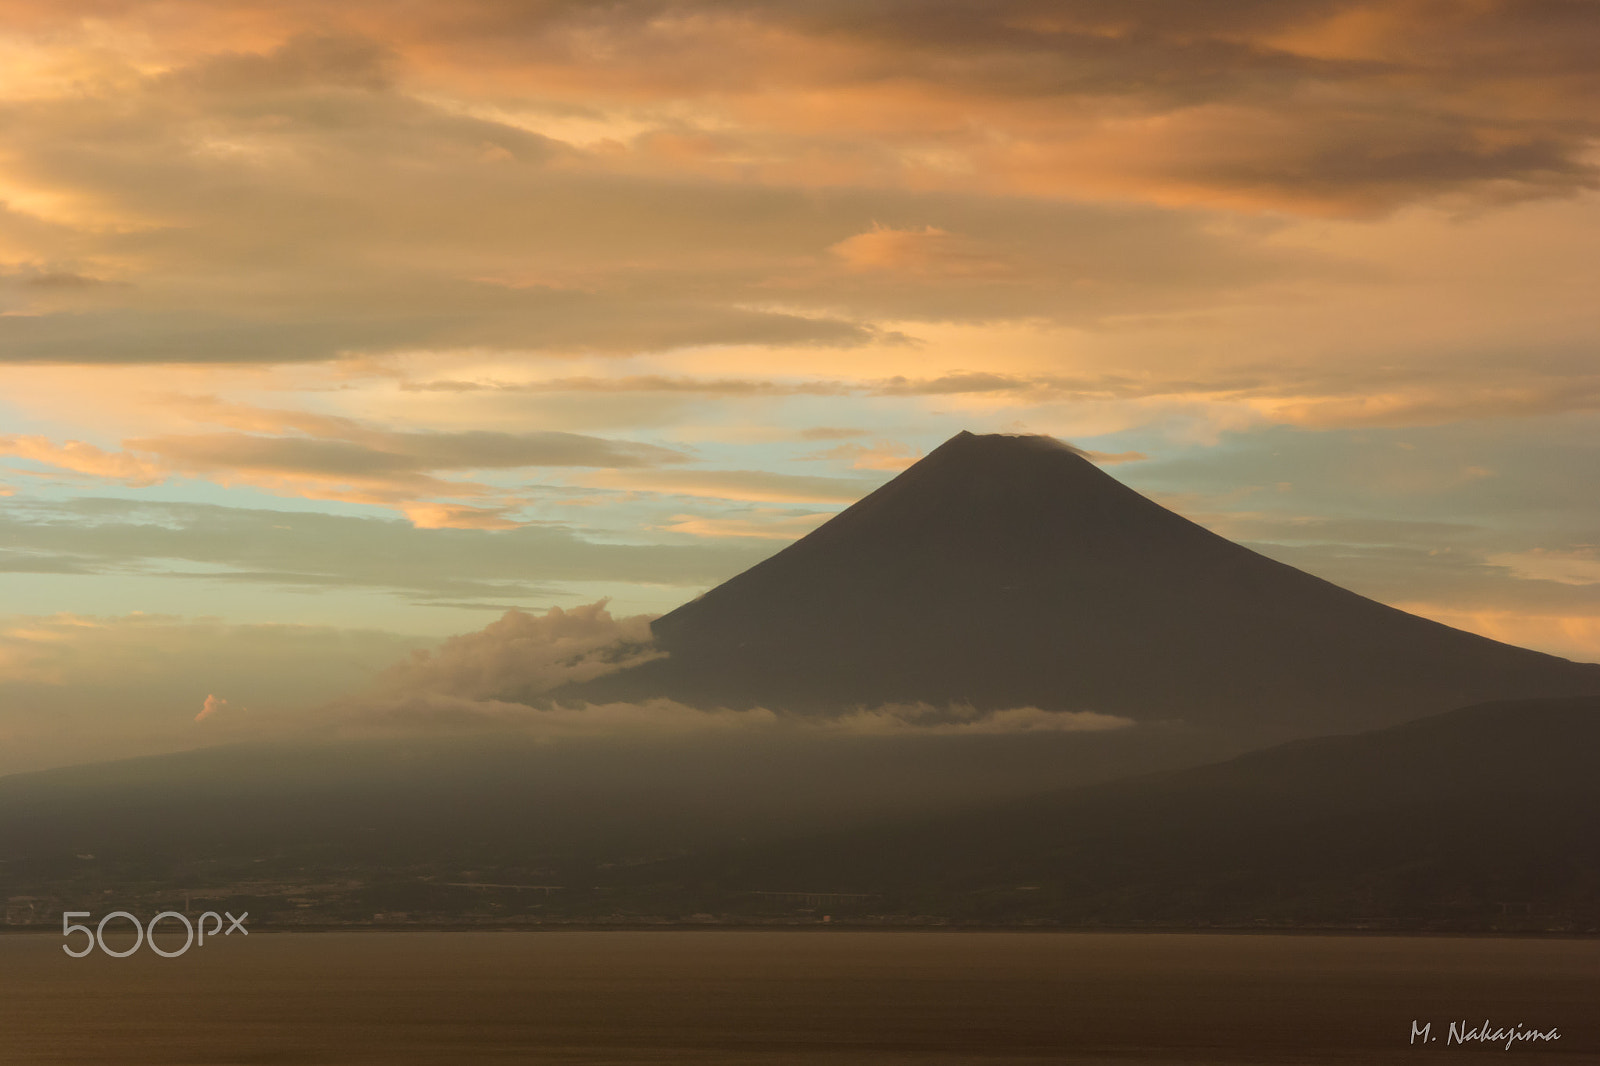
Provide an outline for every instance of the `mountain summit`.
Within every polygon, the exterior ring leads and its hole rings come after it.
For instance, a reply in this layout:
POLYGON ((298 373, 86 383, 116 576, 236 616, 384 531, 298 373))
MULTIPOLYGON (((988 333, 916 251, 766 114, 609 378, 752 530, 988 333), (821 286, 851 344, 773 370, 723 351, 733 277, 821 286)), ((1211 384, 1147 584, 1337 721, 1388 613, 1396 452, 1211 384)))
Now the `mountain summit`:
POLYGON ((1068 445, 1046 436, 976 435, 964 431, 806 537, 653 623, 657 643, 669 656, 590 684, 577 693, 590 700, 666 696, 701 706, 763 706, 813 713, 889 703, 969 704, 981 710, 1023 706, 1100 712, 1249 731, 1265 739, 1371 727, 1489 699, 1600 693, 1600 665, 1576 663, 1476 636, 1393 609, 1232 543, 1125 487, 1068 445))

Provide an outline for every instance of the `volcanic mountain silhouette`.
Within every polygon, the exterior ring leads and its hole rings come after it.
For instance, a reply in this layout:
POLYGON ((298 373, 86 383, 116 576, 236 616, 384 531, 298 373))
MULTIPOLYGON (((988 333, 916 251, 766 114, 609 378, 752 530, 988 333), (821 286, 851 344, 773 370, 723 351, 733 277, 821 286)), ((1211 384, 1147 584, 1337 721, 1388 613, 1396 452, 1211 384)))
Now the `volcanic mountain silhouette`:
POLYGON ((654 622, 655 641, 669 656, 564 692, 561 697, 599 700, 668 697, 699 706, 765 707, 810 713, 903 703, 1098 712, 1246 731, 1259 740, 1374 727, 1486 700, 1600 693, 1600 665, 1581 664, 1473 635, 1391 608, 1232 543, 1123 486, 1069 446, 1046 436, 960 434, 798 542, 654 622))

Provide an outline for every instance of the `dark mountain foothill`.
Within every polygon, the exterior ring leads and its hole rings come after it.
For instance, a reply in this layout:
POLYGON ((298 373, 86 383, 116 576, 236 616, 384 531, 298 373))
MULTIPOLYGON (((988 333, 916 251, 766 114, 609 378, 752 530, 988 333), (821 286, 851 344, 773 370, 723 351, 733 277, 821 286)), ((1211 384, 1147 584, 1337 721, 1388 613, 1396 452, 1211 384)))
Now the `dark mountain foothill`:
POLYGON ((684 898, 731 907, 806 892, 838 912, 924 914, 991 922, 1046 920, 1073 925, 1311 925, 1600 932, 1600 776, 1594 772, 1594 753, 1600 750, 1600 698, 1500 702, 1467 708, 1372 732, 1297 741, 1216 764, 1048 793, 981 809, 735 849, 632 869, 613 878, 645 900, 684 898))

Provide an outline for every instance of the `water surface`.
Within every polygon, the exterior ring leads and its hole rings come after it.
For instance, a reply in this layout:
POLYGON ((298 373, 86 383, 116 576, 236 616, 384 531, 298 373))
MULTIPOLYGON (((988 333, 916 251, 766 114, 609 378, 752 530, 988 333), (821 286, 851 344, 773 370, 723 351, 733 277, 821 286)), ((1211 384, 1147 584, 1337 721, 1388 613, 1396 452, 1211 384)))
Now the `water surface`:
POLYGON ((843 931, 812 932, 262 933, 218 940, 171 961, 142 951, 126 959, 65 957, 59 937, 0 936, 0 1060, 11 1066, 39 1064, 465 1064, 470 1063, 663 1064, 1063 1064, 1497 1062, 1600 1063, 1600 941, 1444 938, 843 931), (1449 1020, 1560 1028, 1561 1042, 1518 1051, 1444 1044, 1449 1020), (1408 1042, 1412 1020, 1431 1021, 1438 1042, 1421 1049, 1408 1042))

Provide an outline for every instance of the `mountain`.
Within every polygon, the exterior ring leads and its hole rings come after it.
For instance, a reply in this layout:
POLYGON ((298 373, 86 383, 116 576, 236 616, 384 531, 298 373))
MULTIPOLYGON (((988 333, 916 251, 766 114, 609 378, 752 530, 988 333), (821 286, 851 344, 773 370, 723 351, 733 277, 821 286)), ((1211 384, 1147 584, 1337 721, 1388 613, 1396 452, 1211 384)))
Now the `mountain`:
POLYGON ((962 433, 795 544, 655 621, 654 638, 669 657, 559 693, 560 698, 604 700, 666 696, 696 705, 757 706, 813 713, 891 703, 968 704, 981 710, 1028 706, 1052 710, 1086 710, 1235 731, 1258 741, 1375 726, 1488 699, 1600 693, 1600 665, 1578 664, 1463 632, 1375 602, 1221 538, 1125 487, 1071 448, 1049 437, 962 433))
POLYGON ((1368 733, 1298 741, 1211 765, 1065 790, 966 812, 740 848, 631 870, 614 878, 642 899, 694 899, 701 909, 760 908, 764 900, 792 911, 809 894, 832 910, 1000 921, 1046 919, 1075 924, 1166 923, 1184 925, 1272 923, 1584 930, 1600 929, 1600 777, 1593 773, 1593 753, 1600 748, 1600 698, 1499 702, 1467 708, 1368 733))
POLYGON ((895 913, 1070 921, 1233 921, 1259 914, 1291 921, 1429 915, 1459 898, 1478 922, 1498 904, 1580 918, 1595 897, 1595 785, 1588 783, 1600 669, 1490 641, 1391 609, 1233 544, 1143 498, 1051 438, 959 435, 812 534, 655 623, 666 657, 559 693, 564 701, 671 697, 699 706, 761 706, 794 712, 687 734, 554 739, 515 732, 240 745, 0 778, 0 878, 8 921, 29 924, 107 899, 151 913, 194 897, 233 901, 272 923, 362 922, 394 912, 415 921, 588 920, 614 914, 751 914, 752 902, 807 892, 855 893, 895 913), (1072 731, 1037 711, 985 721, 935 711, 818 722, 816 716, 888 703, 1102 712, 1137 720, 1127 729, 1072 731), (1293 737, 1351 733, 1489 700, 1574 695, 1577 703, 1512 702, 1359 737, 1334 737, 1218 764, 1221 759, 1293 737))

